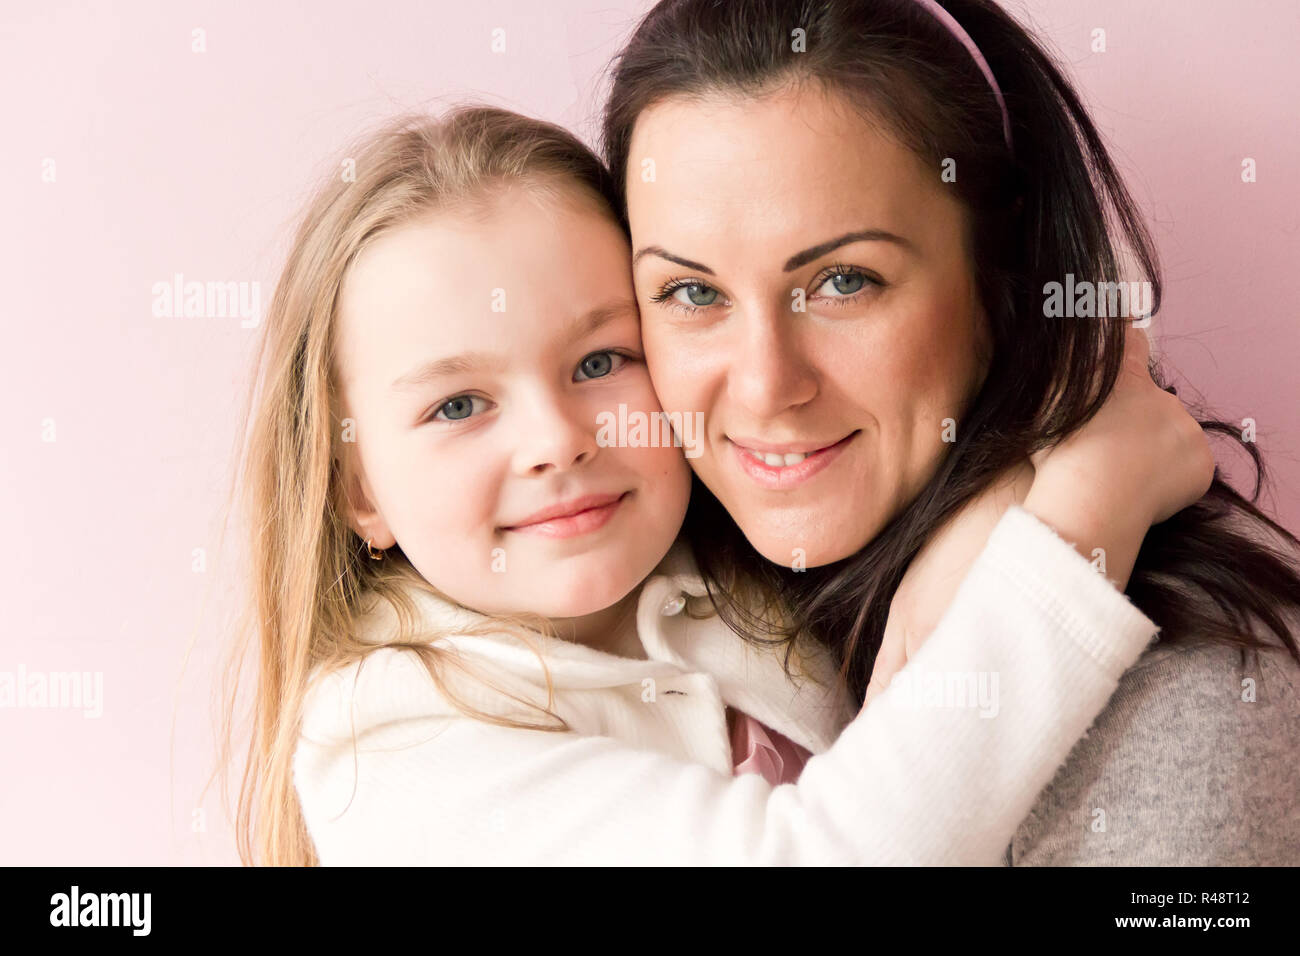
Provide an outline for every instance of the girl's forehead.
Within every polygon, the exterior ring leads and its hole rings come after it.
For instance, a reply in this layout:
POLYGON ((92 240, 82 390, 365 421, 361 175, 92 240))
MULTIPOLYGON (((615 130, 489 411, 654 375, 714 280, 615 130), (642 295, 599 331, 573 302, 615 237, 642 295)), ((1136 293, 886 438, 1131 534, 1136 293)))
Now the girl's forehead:
POLYGON ((372 385, 381 381, 386 388, 418 361, 476 354, 523 358, 558 347, 583 316, 621 302, 627 306, 615 317, 636 319, 634 295, 629 276, 627 239, 612 219, 588 206, 575 205, 568 209, 502 203, 491 215, 466 218, 432 216, 403 224, 380 235, 356 257, 340 291, 336 333, 338 363, 344 383, 372 385))

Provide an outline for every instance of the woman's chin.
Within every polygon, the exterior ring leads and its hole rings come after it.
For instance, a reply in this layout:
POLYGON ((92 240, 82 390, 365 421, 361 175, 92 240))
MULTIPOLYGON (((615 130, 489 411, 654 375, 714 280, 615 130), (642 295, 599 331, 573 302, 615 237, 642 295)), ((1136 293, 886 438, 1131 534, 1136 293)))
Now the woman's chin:
POLYGON ((872 537, 866 533, 860 534, 844 533, 853 529, 837 529, 833 535, 791 533, 786 529, 774 529, 746 535, 749 542, 760 555, 770 562, 795 570, 803 570, 835 563, 858 552, 872 537))

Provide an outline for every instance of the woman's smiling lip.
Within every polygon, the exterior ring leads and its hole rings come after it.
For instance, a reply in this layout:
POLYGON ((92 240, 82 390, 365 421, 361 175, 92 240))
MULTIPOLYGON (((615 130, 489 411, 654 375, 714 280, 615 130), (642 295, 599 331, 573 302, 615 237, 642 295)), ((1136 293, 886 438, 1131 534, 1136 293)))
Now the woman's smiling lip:
POLYGON ((544 509, 518 525, 506 526, 501 530, 556 538, 566 538, 588 533, 603 527, 614 514, 622 502, 631 492, 621 494, 589 495, 544 509))
POLYGON ((829 445, 809 442, 778 444, 760 442, 748 439, 733 439, 728 437, 736 462, 749 477, 764 488, 775 490, 785 490, 799 485, 831 464, 858 434, 857 430, 829 445), (805 456, 788 464, 769 464, 757 456, 805 456))

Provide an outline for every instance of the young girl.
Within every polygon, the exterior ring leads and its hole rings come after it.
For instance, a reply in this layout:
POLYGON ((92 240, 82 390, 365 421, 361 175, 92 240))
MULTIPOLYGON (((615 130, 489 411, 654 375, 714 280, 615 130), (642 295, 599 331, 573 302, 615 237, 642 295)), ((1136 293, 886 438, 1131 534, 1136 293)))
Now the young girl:
MULTIPOLYGON (((356 151, 356 181, 326 183, 307 210, 267 316, 244 476, 254 538, 252 628, 260 659, 255 731, 239 809, 241 858, 271 864, 446 863, 994 863, 1040 791, 1157 629, 1028 507, 1008 510, 931 636, 894 684, 861 713, 823 647, 799 640, 783 656, 721 623, 678 535, 692 483, 683 449, 632 428, 623 442, 604 441, 597 423, 606 412, 653 421, 660 410, 642 359, 626 237, 609 209, 614 186, 598 159, 563 129, 496 109, 471 108, 393 123, 356 151)), ((1195 499, 1209 476, 1173 478, 1165 460, 1130 492, 1162 498, 1151 513, 1195 499)), ((1116 433, 1111 452, 1167 458, 1139 429, 1102 416, 1086 428, 1116 433)), ((1147 529, 1114 528, 1116 548, 1130 547, 1147 529)), ((1035 480, 1048 481, 1049 452, 1035 480)))

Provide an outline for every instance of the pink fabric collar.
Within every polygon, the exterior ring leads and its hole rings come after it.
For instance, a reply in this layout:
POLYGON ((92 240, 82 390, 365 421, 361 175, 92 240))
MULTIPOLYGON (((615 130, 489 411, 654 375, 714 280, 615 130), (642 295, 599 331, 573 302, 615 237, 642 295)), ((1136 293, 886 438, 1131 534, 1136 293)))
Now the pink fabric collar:
POLYGON ((727 712, 733 761, 733 775, 752 773, 760 774, 773 786, 797 781, 807 760, 812 756, 811 752, 743 712, 728 706, 727 712))

